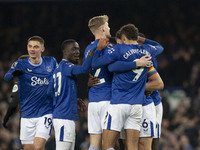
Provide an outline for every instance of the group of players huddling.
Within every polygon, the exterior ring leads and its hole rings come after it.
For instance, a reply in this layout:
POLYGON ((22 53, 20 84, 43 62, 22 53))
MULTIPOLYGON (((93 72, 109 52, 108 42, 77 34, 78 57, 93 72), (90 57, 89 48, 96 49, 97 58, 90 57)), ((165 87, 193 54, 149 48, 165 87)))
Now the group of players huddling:
MULTIPOLYGON (((45 144, 51 133, 52 127, 55 130, 56 150, 73 150, 75 145, 75 125, 78 118, 78 108, 85 111, 86 107, 83 102, 77 99, 77 87, 76 83, 77 75, 89 72, 88 90, 89 94, 88 115, 88 132, 90 135, 90 143, 89 150, 114 150, 116 143, 120 142, 120 149, 135 150, 158 150, 159 139, 161 134, 162 108, 161 98, 157 90, 163 89, 164 85, 157 71, 157 56, 163 51, 163 47, 159 43, 145 38, 133 24, 127 24, 121 27, 117 32, 115 38, 116 43, 111 42, 111 38, 107 15, 93 17, 89 21, 88 26, 95 38, 85 49, 83 65, 77 65, 79 60, 80 50, 79 44, 75 40, 71 39, 63 41, 61 48, 63 55, 63 59, 58 65, 54 57, 41 56, 45 49, 44 44, 44 40, 39 36, 30 37, 27 44, 28 56, 25 58, 17 60, 6 74, 4 78, 7 82, 17 77, 17 85, 14 86, 13 93, 19 92, 21 114, 20 129, 20 139, 23 146, 24 150, 44 150, 45 144)), ((17 103, 14 94, 13 97, 12 109, 17 103)), ((8 120, 9 115, 5 115, 4 126, 8 120)), ((11 114, 11 109, 7 112, 11 114)))

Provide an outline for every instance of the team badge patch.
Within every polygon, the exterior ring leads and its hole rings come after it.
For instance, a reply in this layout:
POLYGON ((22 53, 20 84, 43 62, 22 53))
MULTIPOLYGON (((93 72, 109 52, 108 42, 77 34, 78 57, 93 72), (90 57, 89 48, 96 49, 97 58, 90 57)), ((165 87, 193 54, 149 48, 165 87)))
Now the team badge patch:
POLYGON ((51 72, 52 70, 51 66, 47 66, 46 68, 48 72, 51 72))

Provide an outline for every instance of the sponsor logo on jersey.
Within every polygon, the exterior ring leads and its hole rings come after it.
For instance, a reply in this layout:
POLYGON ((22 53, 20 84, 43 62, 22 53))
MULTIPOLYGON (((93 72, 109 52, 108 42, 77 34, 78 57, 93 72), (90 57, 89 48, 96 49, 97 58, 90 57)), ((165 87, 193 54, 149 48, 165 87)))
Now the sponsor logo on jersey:
POLYGON ((31 85, 33 86, 40 85, 45 85, 43 84, 48 85, 49 83, 48 79, 44 78, 43 81, 41 78, 34 76, 31 78, 32 83, 31 81, 31 85))
POLYGON ((51 72, 52 70, 51 66, 46 66, 47 72, 51 72))

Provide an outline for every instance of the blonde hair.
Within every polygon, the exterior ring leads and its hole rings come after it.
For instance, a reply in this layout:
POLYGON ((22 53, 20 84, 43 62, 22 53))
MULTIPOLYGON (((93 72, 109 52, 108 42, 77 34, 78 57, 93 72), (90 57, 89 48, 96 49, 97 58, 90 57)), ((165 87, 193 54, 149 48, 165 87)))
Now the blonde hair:
POLYGON ((88 26, 91 32, 94 34, 97 29, 101 26, 105 24, 107 21, 108 23, 109 17, 106 15, 102 15, 100 16, 96 16, 90 19, 88 23, 88 26))

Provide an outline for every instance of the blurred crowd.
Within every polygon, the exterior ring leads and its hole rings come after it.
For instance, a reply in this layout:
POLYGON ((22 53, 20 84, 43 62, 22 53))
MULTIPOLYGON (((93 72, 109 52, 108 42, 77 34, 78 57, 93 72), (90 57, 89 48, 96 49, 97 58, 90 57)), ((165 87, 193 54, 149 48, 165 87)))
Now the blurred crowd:
MULTIPOLYGON (((163 101, 164 112, 162 126, 162 133, 160 141, 160 150, 200 150, 200 82, 199 78, 200 72, 200 49, 198 45, 200 41, 200 30, 198 30, 200 24, 199 20, 200 16, 200 2, 194 0, 189 2, 184 0, 180 2, 176 1, 161 2, 157 0, 153 2, 135 0, 134 2, 126 1, 126 3, 122 1, 99 1, 93 2, 89 1, 43 2, 24 2, 0 3, 0 48, 1 52, 0 59, 0 120, 2 121, 8 107, 11 91, 13 83, 4 82, 3 78, 13 62, 21 55, 26 53, 26 48, 27 40, 30 36, 37 35, 42 36, 45 40, 45 45, 46 49, 44 55, 50 55, 55 57, 59 63, 61 56, 60 46, 63 40, 71 38, 77 40, 81 48, 81 56, 83 58, 84 48, 94 39, 87 26, 89 18, 97 15, 106 14, 110 17, 109 23, 113 37, 120 26, 129 23, 133 23, 138 27, 140 32, 144 33, 146 37, 159 42, 164 48, 164 52, 158 57, 158 70, 165 84, 165 89, 160 91, 163 101)), ((21 149, 21 144, 19 138, 19 111, 10 118, 6 130, 0 123, 0 150, 17 150, 21 149)), ((76 150, 87 150, 89 143, 89 137, 87 131, 87 112, 80 112, 80 119, 77 123, 76 132, 77 130, 76 146, 76 150)), ((87 73, 78 77, 78 96, 88 103, 87 94, 87 73)), ((47 150, 55 150, 54 132, 52 132, 51 137, 45 146, 47 150)))

